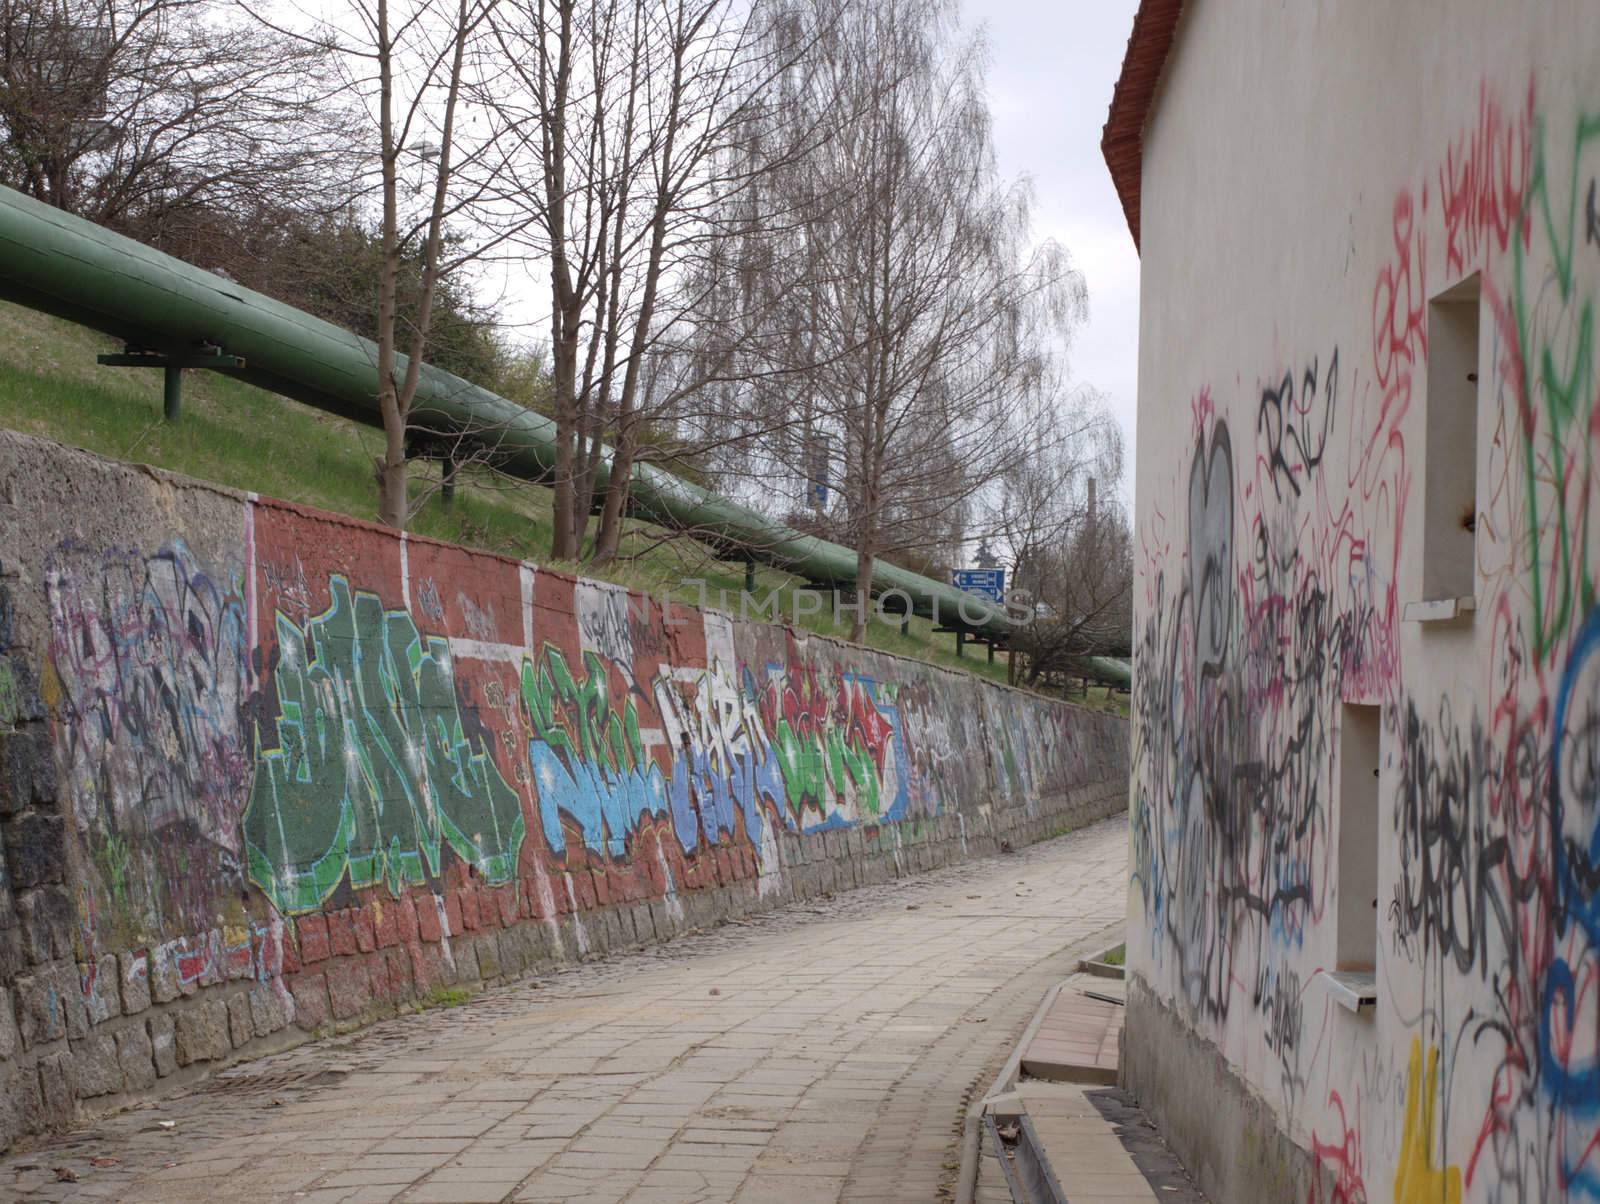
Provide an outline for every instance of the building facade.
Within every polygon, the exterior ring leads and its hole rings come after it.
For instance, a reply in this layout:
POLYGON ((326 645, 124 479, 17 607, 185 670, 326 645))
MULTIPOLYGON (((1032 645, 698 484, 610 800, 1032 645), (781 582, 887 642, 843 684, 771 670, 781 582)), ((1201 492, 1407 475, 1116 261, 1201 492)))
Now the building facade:
POLYGON ((1600 5, 1590 0, 1294 0, 1143 0, 1106 131, 1105 152, 1142 254, 1127 1019, 1123 1075, 1213 1200, 1416 1201, 1600 1199, 1600 341, 1600 5))

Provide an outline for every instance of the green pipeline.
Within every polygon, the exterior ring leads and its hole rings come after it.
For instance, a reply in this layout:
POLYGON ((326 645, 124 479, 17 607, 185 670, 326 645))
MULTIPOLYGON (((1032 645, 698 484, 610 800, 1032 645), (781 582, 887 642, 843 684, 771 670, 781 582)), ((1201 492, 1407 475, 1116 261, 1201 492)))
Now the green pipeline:
MULTIPOLYGON (((209 348, 244 360, 244 365, 224 370, 248 382, 355 420, 378 425, 376 346, 370 341, 221 277, 0 186, 0 298, 86 325, 142 348, 187 357, 209 348)), ((854 550, 801 533, 649 464, 634 466, 629 500, 634 515, 670 528, 689 531, 735 556, 775 566, 826 587, 852 587, 856 577, 854 550)), ((530 480, 548 480, 555 460, 555 426, 550 420, 452 374, 425 364, 412 412, 416 425, 477 440, 491 450, 502 470, 530 480)), ((915 613, 976 634, 1003 637, 1012 625, 1003 608, 954 587, 880 561, 873 572, 874 593, 901 592, 915 613)))

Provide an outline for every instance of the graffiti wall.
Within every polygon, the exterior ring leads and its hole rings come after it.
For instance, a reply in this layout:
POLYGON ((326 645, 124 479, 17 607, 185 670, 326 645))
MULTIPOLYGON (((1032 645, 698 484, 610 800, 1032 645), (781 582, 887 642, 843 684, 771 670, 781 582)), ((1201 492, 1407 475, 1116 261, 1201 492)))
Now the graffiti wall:
POLYGON ((442 989, 662 938, 760 907, 910 873, 1046 835, 1126 807, 1127 724, 934 667, 692 608, 281 503, 238 495, 0 432, 0 474, 10 492, 0 517, 0 807, 6 854, 0 865, 0 1142, 208 1064, 425 1001, 442 989))
MULTIPOLYGON (((1600 98, 1591 39, 1582 68, 1532 19, 1514 35, 1545 49, 1493 60, 1548 64, 1415 93, 1423 144, 1374 134, 1368 108, 1415 94, 1388 81, 1361 92, 1335 70, 1295 76, 1305 111, 1320 111, 1370 153, 1347 155, 1284 135, 1279 177, 1316 176, 1265 195, 1219 166, 1200 190, 1234 187, 1261 240, 1256 259, 1296 271, 1238 269, 1207 309, 1217 337, 1195 358, 1154 352, 1160 371, 1142 371, 1129 954, 1140 1005, 1129 1011, 1130 1077, 1144 1098, 1179 1111, 1186 1089, 1150 1054, 1169 1033, 1200 1039, 1298 1152, 1300 1171, 1250 1188, 1220 1164, 1221 1131, 1174 1115, 1191 1166, 1209 1161, 1228 1198, 1297 1198, 1330 1201, 1590 1200, 1600 1198, 1600 546, 1600 352, 1593 327, 1600 288, 1600 98), (1431 593, 1424 566, 1463 531, 1470 595, 1431 593), (1447 358, 1439 306, 1468 304, 1477 334, 1476 359, 1447 358), (1476 503, 1437 522, 1428 498, 1456 478, 1474 489, 1476 503), (1446 456, 1432 431, 1462 420, 1476 452, 1446 456), (1369 770, 1349 737, 1374 715, 1379 757, 1369 770), (1441 410, 1453 382, 1469 387, 1464 420, 1441 410), (1375 794, 1375 833, 1358 816, 1363 773, 1375 794), (1236 319, 1223 318, 1230 291, 1260 290, 1236 319), (1348 165, 1336 181, 1312 162, 1348 165), (1360 871, 1376 864, 1375 896, 1360 871)), ((1151 288, 1180 260, 1192 280, 1196 265, 1150 216, 1163 153, 1176 157, 1186 118, 1165 115, 1206 92, 1197 73, 1238 31, 1210 5, 1189 22, 1146 161, 1145 334, 1194 295, 1151 288)), ((1512 24, 1467 5, 1458 29, 1433 5, 1398 20, 1374 13, 1338 33, 1339 44, 1422 62, 1446 78, 1512 24)), ((1271 23, 1291 74, 1312 54, 1293 15, 1271 23)), ((1259 128, 1239 161, 1280 145, 1259 128)), ((1593 12, 1551 5, 1594 35, 1593 12)))

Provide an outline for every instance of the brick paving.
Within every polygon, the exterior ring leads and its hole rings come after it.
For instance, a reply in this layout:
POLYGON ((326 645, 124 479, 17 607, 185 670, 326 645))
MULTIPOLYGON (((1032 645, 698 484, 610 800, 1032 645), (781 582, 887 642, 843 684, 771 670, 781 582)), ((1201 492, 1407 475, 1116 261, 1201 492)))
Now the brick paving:
POLYGON ((1045 990, 1124 914, 1127 826, 1120 817, 1022 851, 731 923, 709 933, 486 992, 461 1006, 413 1015, 235 1067, 189 1090, 0 1162, 0 1198, 145 1202, 280 1201, 351 1204, 390 1200, 458 1204, 516 1201, 652 1204, 940 1200, 953 1191, 965 1105, 989 1086, 1045 990))

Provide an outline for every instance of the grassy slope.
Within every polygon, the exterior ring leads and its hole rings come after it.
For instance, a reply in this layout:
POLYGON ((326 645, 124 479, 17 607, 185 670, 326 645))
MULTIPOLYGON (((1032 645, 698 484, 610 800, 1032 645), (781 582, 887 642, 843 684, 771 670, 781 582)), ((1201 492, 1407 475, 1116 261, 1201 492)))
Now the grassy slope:
MULTIPOLYGON (((120 459, 133 460, 233 486, 366 519, 377 517, 372 465, 381 448, 380 433, 211 372, 185 374, 182 421, 171 427, 161 421, 161 374, 153 370, 99 367, 95 355, 120 349, 114 342, 84 328, 0 302, 0 426, 47 437, 120 459)), ((449 508, 434 492, 411 522, 416 532, 544 564, 550 542, 550 497, 546 488, 479 477, 466 479, 449 508)), ((711 561, 702 546, 678 539, 595 575, 655 593, 685 577, 704 578, 711 603, 725 589, 734 610, 744 582, 743 566, 711 561)), ((913 618, 906 636, 895 626, 870 623, 866 640, 871 647, 963 669, 1004 682, 1006 670, 1003 653, 992 666, 980 647, 958 661, 950 634, 936 635, 929 620, 913 618)), ((778 588, 785 616, 793 615, 792 589, 801 583, 787 574, 763 568, 757 572, 757 599, 778 588)), ((802 626, 822 634, 846 636, 849 616, 836 626, 829 615, 803 618, 802 626)), ((640 546, 660 531, 639 527, 640 546)), ((682 589, 679 596, 695 601, 693 590, 682 589)))

